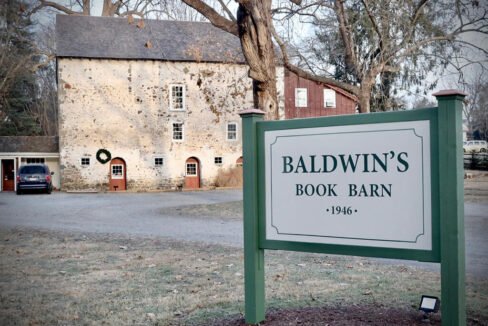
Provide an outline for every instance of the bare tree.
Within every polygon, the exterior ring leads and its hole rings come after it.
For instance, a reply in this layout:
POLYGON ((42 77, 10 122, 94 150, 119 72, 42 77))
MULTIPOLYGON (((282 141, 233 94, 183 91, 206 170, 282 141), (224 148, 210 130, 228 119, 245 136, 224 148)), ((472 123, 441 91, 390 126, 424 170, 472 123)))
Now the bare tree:
MULTIPOLYGON (((195 10, 184 3, 180 0, 162 0, 158 5, 151 13, 151 15, 147 15, 148 18, 165 19, 183 21, 207 21, 207 18, 195 10)), ((229 8, 229 6, 233 0, 207 0, 206 3, 210 6, 215 8, 222 15, 231 20, 236 20, 235 16, 229 8)))
POLYGON ((289 22, 291 17, 298 16, 301 23, 308 23, 314 26, 318 37, 311 40, 316 50, 315 59, 335 66, 335 77, 358 86, 352 92, 360 98, 360 112, 369 112, 371 99, 375 89, 389 97, 394 81, 399 79, 404 88, 423 83, 429 73, 449 65, 457 66, 460 71, 466 64, 472 63, 471 55, 464 57, 466 47, 476 50, 485 62, 488 51, 465 37, 471 34, 484 35, 488 33, 488 24, 487 8, 479 1, 469 1, 465 0, 445 1, 419 0, 415 1, 385 0, 312 0, 304 2, 301 6, 280 2, 281 6, 274 11, 289 22), (316 46, 324 42, 327 46, 316 46))
POLYGON ((468 129, 468 134, 472 137, 476 131, 482 139, 488 139, 488 97, 486 94, 488 91, 488 77, 482 71, 475 73, 459 86, 469 95, 465 99, 463 110, 464 117, 466 121, 468 129))
POLYGON ((58 113, 56 71, 56 65, 54 60, 55 38, 54 26, 48 25, 39 28, 36 34, 36 45, 43 57, 42 64, 36 67, 36 82, 37 88, 36 97, 32 107, 32 113, 37 119, 41 128, 43 135, 54 136, 58 134, 58 113))
POLYGON ((40 135, 42 131, 38 117, 33 111, 36 99, 38 87, 36 80, 36 73, 48 63, 49 59, 36 44, 33 39, 31 31, 32 23, 30 19, 19 14, 24 4, 22 0, 9 0, 4 3, 0 3, 0 135, 40 135))
MULTIPOLYGON (((134 16, 144 17, 150 13, 152 9, 158 6, 162 2, 159 0, 103 0, 103 4, 101 16, 120 16, 122 17, 131 15, 134 16)), ((63 3, 58 1, 37 0, 29 12, 29 14, 33 14, 44 8, 52 8, 69 15, 91 15, 93 4, 91 0, 67 0, 63 3)))
MULTIPOLYGON (((118 17, 135 16, 141 18, 162 19, 191 21, 202 21, 207 19, 196 11, 179 0, 103 0, 101 14, 101 16, 118 17)), ((58 1, 36 0, 29 11, 29 14, 34 14, 41 10, 49 8, 68 15, 93 15, 93 4, 92 0, 70 0, 58 1)), ((205 2, 212 6, 218 8, 219 13, 231 19, 236 20, 228 7, 230 0, 209 0, 205 2)))

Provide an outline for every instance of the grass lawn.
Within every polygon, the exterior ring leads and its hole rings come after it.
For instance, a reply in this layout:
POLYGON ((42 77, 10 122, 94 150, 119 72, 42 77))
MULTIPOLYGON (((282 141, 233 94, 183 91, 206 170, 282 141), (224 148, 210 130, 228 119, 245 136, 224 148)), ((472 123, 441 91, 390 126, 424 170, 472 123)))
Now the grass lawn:
MULTIPOLYGON (((226 324, 228 318, 240 319, 243 312, 243 253, 241 249, 197 243, 180 242, 161 238, 130 238, 123 236, 17 230, 0 230, 0 325, 191 325, 226 324)), ((421 294, 440 295, 440 278, 438 273, 397 265, 378 264, 363 258, 287 252, 266 252, 266 290, 268 307, 275 309, 292 309, 302 307, 374 306, 399 307, 415 314, 421 294)), ((467 293, 468 325, 488 325, 488 279, 467 279, 467 293)))

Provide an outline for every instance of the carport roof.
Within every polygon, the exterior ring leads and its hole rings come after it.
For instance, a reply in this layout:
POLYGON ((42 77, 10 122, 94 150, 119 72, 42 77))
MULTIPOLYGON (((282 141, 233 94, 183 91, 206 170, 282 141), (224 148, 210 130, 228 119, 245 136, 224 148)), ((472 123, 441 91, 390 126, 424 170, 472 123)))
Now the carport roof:
POLYGON ((0 153, 44 153, 59 153, 59 141, 58 137, 54 136, 0 136, 0 153))

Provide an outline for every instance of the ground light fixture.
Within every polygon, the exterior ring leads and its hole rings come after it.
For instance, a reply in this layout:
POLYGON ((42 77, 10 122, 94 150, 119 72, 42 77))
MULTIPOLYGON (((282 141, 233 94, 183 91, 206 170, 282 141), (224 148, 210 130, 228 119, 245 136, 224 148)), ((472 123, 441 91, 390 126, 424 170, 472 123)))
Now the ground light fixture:
POLYGON ((423 295, 422 295, 419 307, 419 310, 423 311, 425 315, 424 316, 425 318, 427 314, 434 312, 434 313, 438 311, 439 310, 440 302, 439 298, 433 296, 423 295))

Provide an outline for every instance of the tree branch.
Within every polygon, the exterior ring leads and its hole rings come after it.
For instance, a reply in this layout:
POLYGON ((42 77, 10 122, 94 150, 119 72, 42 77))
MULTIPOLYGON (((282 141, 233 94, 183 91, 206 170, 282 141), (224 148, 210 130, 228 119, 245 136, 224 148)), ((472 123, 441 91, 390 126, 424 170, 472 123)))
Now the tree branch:
POLYGON ((290 7, 285 6, 283 7, 278 7, 272 10, 272 15, 279 14, 284 14, 285 16, 279 20, 290 19, 295 15, 299 15, 300 17, 305 16, 310 16, 316 19, 318 19, 315 13, 321 7, 325 7, 330 9, 334 9, 333 5, 328 2, 331 0, 317 0, 317 1, 305 4, 295 8, 292 4, 290 7), (308 13, 307 10, 316 6, 312 13, 308 13))
POLYGON ((382 35, 380 31, 377 23, 376 20, 373 15, 370 8, 366 1, 367 0, 361 0, 361 1, 363 4, 369 19, 372 24, 374 29, 378 36, 380 40, 380 49, 382 45, 382 35))
POLYGON ((354 95, 359 96, 359 87, 339 81, 335 79, 326 77, 318 76, 312 74, 290 63, 285 63, 285 68, 286 68, 300 77, 310 80, 322 83, 333 85, 345 90, 354 95))
POLYGON ((50 1, 40 0, 40 1, 39 5, 33 8, 29 13, 29 15, 31 15, 35 13, 41 9, 46 7, 50 7, 65 13, 69 15, 83 15, 83 12, 74 11, 64 6, 54 2, 50 1))
POLYGON ((417 22, 417 21, 420 16, 422 9, 426 4, 429 1, 427 0, 421 0, 417 6, 414 12, 413 18, 412 21, 412 26, 415 26, 417 22))
POLYGON ((193 8, 208 19, 215 26, 234 35, 239 36, 237 25, 236 23, 230 20, 225 18, 219 14, 211 7, 202 1, 200 0, 182 0, 184 3, 193 8))
POLYGON ((294 73, 300 77, 314 81, 324 83, 330 84, 341 88, 357 96, 359 93, 359 88, 357 87, 334 79, 321 76, 317 76, 306 71, 290 63, 288 55, 285 44, 281 38, 277 33, 273 25, 270 26, 271 33, 273 37, 279 46, 281 51, 283 63, 286 68, 294 73))
POLYGON ((356 54, 354 48, 354 42, 352 38, 352 34, 348 27, 349 25, 346 12, 345 12, 343 4, 344 0, 335 0, 335 6, 334 11, 336 12, 337 18, 339 25, 339 31, 342 41, 344 45, 345 54, 346 72, 351 73, 356 76, 360 81, 363 77, 363 73, 359 70, 356 54))
POLYGON ((229 18, 231 20, 234 22, 238 22, 237 21, 235 17, 226 4, 225 4, 223 0, 218 0, 218 1, 229 18))

